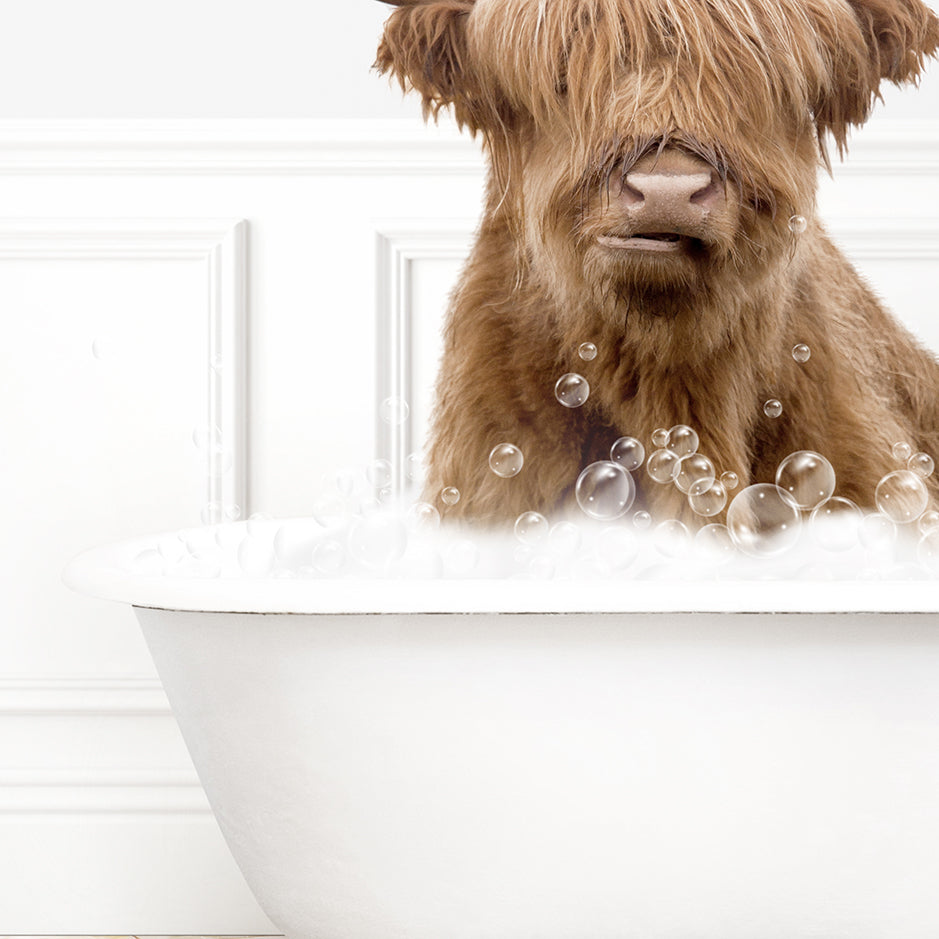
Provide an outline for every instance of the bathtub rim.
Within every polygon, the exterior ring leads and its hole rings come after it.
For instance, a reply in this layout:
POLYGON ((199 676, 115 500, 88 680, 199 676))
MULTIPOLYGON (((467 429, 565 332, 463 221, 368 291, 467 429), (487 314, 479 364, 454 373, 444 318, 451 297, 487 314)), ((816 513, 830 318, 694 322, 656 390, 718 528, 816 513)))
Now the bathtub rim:
POLYGON ((939 614, 939 583, 933 580, 863 581, 723 580, 565 580, 537 581, 466 578, 427 579, 349 578, 302 580, 238 577, 199 578, 135 573, 128 569, 127 560, 154 544, 159 535, 120 541, 86 550, 71 560, 61 575, 66 586, 81 594, 140 607, 191 612, 355 615, 412 614, 625 614, 670 613, 783 614, 818 613, 939 614))

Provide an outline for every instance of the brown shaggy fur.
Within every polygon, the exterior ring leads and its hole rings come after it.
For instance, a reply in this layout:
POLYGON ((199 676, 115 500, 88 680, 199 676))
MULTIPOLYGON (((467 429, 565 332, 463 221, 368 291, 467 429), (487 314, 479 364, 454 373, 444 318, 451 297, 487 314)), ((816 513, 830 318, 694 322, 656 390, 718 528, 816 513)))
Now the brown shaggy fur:
MULTIPOLYGON (((397 7, 387 22, 376 65, 422 96, 426 115, 450 106, 460 125, 482 135, 491 164, 484 215, 473 251, 453 298, 446 329, 426 492, 451 517, 509 521, 525 510, 553 511, 568 503, 580 469, 604 458, 618 436, 637 436, 650 452, 653 429, 687 423, 700 434, 700 451, 746 484, 773 480, 778 462, 791 451, 807 449, 825 453, 837 471, 837 493, 869 508, 879 478, 898 467, 890 447, 900 440, 939 459, 939 364, 886 311, 827 235, 814 214, 817 175, 829 137, 843 153, 850 126, 866 121, 882 81, 913 83, 939 44, 939 19, 919 0, 386 0, 397 7), (641 235, 628 211, 631 173, 705 173, 714 207, 699 225, 679 229, 683 247, 675 253, 604 248, 597 238, 641 235), (584 374, 592 392, 583 407, 568 410, 554 399, 554 382, 566 371, 584 374), (488 453, 502 441, 519 446, 526 464, 517 477, 503 480, 488 469, 488 453), (463 498, 451 508, 435 498, 443 486, 457 486, 463 498), (790 353, 797 342, 809 345, 812 359, 800 366, 790 353), (600 350, 594 361, 582 361, 575 350, 587 340, 600 350), (785 409, 775 420, 762 412, 768 398, 779 398, 785 409), (794 236, 787 223, 794 214, 808 219, 807 231, 794 236)), ((691 517, 678 489, 654 483, 644 472, 635 474, 641 502, 661 516, 691 517)), ((934 475, 927 481, 935 502, 939 485, 934 475)))

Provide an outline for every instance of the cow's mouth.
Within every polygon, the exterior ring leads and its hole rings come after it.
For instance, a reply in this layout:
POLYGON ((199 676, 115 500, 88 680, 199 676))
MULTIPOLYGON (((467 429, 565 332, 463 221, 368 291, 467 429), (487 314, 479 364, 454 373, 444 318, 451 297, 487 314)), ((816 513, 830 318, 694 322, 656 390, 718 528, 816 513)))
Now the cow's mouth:
POLYGON ((665 253, 677 252, 688 246, 692 239, 675 232, 643 232, 626 237, 614 235, 599 235, 596 240, 601 246, 620 250, 660 252, 665 253))

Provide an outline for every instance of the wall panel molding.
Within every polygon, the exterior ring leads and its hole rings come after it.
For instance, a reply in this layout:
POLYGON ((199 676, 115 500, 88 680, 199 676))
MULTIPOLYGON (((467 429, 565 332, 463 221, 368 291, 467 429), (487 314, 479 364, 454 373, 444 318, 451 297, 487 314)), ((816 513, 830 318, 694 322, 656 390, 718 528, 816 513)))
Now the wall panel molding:
POLYGON ((410 420, 390 423, 382 418, 382 403, 388 399, 409 402, 412 398, 413 349, 412 308, 414 265, 423 260, 462 260, 469 252, 476 223, 471 221, 414 220, 379 223, 376 235, 376 347, 377 351, 375 417, 376 455, 391 462, 394 484, 399 487, 406 478, 407 456, 415 450, 418 436, 410 420))
POLYGON ((37 677, 27 678, 0 677, 0 716, 60 716, 71 715, 128 717, 149 716, 170 716, 171 710, 159 679, 127 677, 37 677))
POLYGON ((861 260, 907 261, 912 260, 939 260, 939 217, 918 217, 901 216, 890 218, 860 217, 849 217, 830 214, 825 217, 826 227, 834 239, 854 258, 861 260))
MULTIPOLYGON (((418 176, 430 173, 445 175, 480 175, 483 164, 479 144, 457 130, 452 121, 443 116, 439 125, 425 126, 411 119, 287 120, 208 120, 170 121, 114 120, 82 121, 68 120, 0 121, 0 174, 178 174, 349 175, 418 176)), ((835 175, 873 174, 877 176, 939 174, 939 120, 902 121, 880 118, 854 133, 844 164, 832 155, 835 175)))
POLYGON ((249 514, 247 431, 247 221, 237 219, 0 219, 0 261, 7 260, 154 260, 196 260, 205 265, 207 350, 206 375, 208 411, 205 417, 209 443, 205 448, 207 489, 204 497, 213 521, 219 521, 237 507, 245 515, 249 514), (220 446, 224 447, 225 472, 220 472, 220 446))
POLYGON ((0 770, 0 816, 45 815, 168 815, 209 814, 211 810, 195 771, 178 771, 157 768, 143 771, 94 769, 84 770, 67 769, 32 769, 0 770))
POLYGON ((482 167, 479 145, 444 119, 439 126, 401 119, 367 120, 259 120, 155 121, 0 121, 0 174, 172 174, 353 175, 423 175, 430 172, 448 175, 476 175, 482 167))

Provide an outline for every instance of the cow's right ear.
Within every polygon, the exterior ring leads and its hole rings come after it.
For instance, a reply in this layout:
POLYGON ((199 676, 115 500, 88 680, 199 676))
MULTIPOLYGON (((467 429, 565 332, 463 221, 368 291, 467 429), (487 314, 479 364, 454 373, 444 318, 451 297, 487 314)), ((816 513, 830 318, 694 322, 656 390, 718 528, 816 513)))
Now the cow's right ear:
POLYGON ((374 66, 383 74, 389 73, 397 77, 404 91, 413 89, 421 96, 424 116, 436 116, 443 107, 452 106, 454 115, 459 124, 475 131, 483 126, 486 97, 468 55, 467 46, 467 21, 476 0, 381 0, 397 7, 386 23, 374 66))

